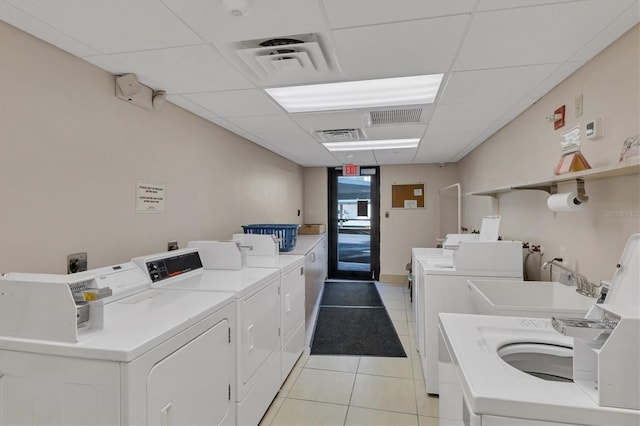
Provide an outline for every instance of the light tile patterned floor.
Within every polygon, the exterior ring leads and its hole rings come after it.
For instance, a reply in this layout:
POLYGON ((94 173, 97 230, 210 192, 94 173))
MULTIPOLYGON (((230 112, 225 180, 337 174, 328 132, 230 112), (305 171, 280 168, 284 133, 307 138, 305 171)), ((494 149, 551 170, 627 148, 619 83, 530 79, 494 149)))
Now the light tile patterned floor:
POLYGON ((259 425, 372 425, 424 425, 439 426, 438 398, 427 395, 419 356, 415 349, 415 322, 407 288, 403 286, 377 283, 378 289, 398 333, 408 357, 399 358, 346 356, 310 356, 308 350, 302 355, 259 425))

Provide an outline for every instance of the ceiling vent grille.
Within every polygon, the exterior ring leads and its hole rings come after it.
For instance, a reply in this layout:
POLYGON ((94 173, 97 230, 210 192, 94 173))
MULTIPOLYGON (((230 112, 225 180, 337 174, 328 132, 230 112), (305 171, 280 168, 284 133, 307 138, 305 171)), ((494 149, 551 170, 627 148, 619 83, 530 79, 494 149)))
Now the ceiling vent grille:
POLYGON ((401 109, 373 110, 369 112, 369 121, 372 126, 395 125, 402 124, 413 124, 420 123, 423 109, 421 108, 403 108, 401 109))
POLYGON ((356 128, 349 128, 345 129, 341 129, 319 130, 313 132, 314 136, 321 142, 342 142, 359 141, 365 139, 364 133, 362 129, 356 128))
POLYGON ((255 75, 261 84, 286 84, 316 81, 321 81, 326 78, 332 80, 337 78, 335 67, 326 52, 328 43, 324 42, 321 36, 317 34, 303 34, 269 39, 242 41, 235 44, 235 53, 241 60, 255 75))

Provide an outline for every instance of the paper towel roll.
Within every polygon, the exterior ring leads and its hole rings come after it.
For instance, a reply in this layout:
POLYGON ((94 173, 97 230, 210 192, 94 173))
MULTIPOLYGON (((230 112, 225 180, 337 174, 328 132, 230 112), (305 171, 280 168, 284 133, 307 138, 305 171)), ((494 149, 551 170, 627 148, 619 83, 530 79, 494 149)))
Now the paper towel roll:
POLYGON ((547 205, 550 210, 563 212, 564 211, 580 211, 584 210, 585 204, 578 201, 576 192, 566 193, 554 194, 549 197, 547 201, 547 205))

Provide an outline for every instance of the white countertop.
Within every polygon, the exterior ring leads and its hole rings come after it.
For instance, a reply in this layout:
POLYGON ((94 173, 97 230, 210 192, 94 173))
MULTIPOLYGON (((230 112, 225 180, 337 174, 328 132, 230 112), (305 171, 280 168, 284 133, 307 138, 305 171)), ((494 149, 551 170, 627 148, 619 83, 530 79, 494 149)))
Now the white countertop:
POLYGON ((585 296, 576 292, 576 286, 568 286, 558 282, 542 281, 498 280, 468 280, 468 286, 475 304, 480 314, 519 316, 528 316, 549 318, 554 315, 565 315, 582 318, 595 303, 597 299, 585 296))
POLYGON ((321 234, 313 235, 298 235, 296 244, 295 248, 291 251, 287 252, 283 252, 280 254, 293 255, 305 255, 309 253, 313 248, 316 244, 326 237, 326 233, 321 234))

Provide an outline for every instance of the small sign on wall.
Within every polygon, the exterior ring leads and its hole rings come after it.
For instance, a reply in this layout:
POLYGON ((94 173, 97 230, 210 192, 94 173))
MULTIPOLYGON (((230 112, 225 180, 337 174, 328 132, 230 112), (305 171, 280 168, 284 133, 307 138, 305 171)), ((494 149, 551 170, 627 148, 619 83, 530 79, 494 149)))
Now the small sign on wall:
POLYGON ((164 213, 165 209, 165 189, 163 184, 144 182, 136 182, 136 213, 164 213))

